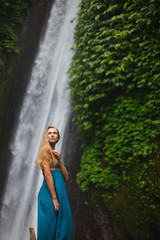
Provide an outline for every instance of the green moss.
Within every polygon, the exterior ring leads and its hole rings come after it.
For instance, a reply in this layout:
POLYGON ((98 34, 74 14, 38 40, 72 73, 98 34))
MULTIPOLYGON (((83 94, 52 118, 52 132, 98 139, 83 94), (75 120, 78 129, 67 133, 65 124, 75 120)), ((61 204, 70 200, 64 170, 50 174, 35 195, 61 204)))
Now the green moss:
MULTIPOLYGON (((138 236, 141 239, 149 240, 152 239, 156 239, 157 234, 156 231, 157 224, 160 220, 159 212, 160 210, 159 197, 160 194, 158 190, 160 186, 160 181, 158 176, 160 169, 160 165, 159 161, 155 160, 154 163, 147 167, 141 166, 140 170, 137 166, 133 166, 132 170, 128 171, 128 174, 131 180, 123 182, 121 186, 119 191, 115 194, 110 196, 108 193, 103 196, 105 199, 106 204, 109 208, 113 215, 116 223, 119 223, 121 219, 125 224, 123 228, 119 228, 118 231, 124 234, 126 231, 133 234, 138 236), (140 176, 139 172, 144 172, 140 176)), ((118 226, 118 224, 115 225, 118 226)))
POLYGON ((0 83, 0 133, 2 137, 2 132, 4 125, 5 122, 4 117, 4 112, 7 106, 9 95, 9 94, 11 90, 12 85, 15 71, 15 60, 12 60, 12 64, 8 71, 6 78, 0 83))
POLYGON ((0 107, 5 107, 7 103, 8 97, 9 91, 10 93, 11 85, 14 75, 15 71, 15 66, 16 66, 15 62, 12 61, 12 63, 9 69, 6 77, 3 81, 0 86, 0 107))
POLYGON ((15 63, 14 65, 12 61, 12 66, 10 67, 8 71, 7 76, 0 85, 0 108, 2 108, 6 107, 9 93, 11 88, 12 82, 14 76, 15 70, 15 63))

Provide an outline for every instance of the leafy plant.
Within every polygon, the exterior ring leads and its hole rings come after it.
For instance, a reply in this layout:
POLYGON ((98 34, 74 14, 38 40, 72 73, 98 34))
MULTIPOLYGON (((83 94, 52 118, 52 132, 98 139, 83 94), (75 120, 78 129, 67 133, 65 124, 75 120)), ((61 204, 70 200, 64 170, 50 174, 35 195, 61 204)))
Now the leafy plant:
POLYGON ((159 233, 158 227, 155 227, 159 221, 159 214, 160 206, 158 201, 159 197, 159 175, 160 171, 159 160, 160 119, 159 115, 160 109, 160 94, 159 67, 160 63, 159 56, 160 52, 159 41, 160 34, 159 27, 160 11, 159 0, 153 0, 147 1, 141 0, 137 1, 129 0, 119 1, 81 0, 80 7, 77 18, 77 23, 75 31, 75 41, 74 50, 75 52, 69 73, 72 79, 69 85, 76 115, 76 122, 78 131, 83 143, 84 150, 81 163, 81 170, 77 176, 77 181, 81 186, 82 191, 87 191, 93 200, 94 193, 89 190, 94 188, 99 193, 94 200, 98 202, 101 197, 101 204, 112 211, 116 226, 120 225, 121 220, 124 224, 125 228, 119 229, 125 237, 129 235, 130 240, 134 235, 140 239, 155 239, 159 233))

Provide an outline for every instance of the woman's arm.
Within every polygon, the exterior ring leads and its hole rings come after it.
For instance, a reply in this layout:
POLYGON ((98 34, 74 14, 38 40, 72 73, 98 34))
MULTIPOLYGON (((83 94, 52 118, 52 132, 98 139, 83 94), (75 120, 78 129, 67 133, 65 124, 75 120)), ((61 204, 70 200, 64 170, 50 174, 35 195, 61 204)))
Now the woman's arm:
POLYGON ((55 156, 57 159, 60 165, 61 169, 65 182, 67 182, 69 178, 69 176, 68 172, 63 163, 61 159, 61 156, 59 152, 55 150, 52 151, 55 156))
POLYGON ((67 182, 69 178, 68 172, 63 163, 61 159, 60 158, 59 162, 61 169, 65 182, 67 182))
POLYGON ((52 177, 50 169, 50 165, 49 161, 44 161, 43 168, 44 176, 49 190, 52 198, 56 213, 57 211, 58 213, 59 208, 59 204, 56 193, 54 185, 53 177, 52 177))

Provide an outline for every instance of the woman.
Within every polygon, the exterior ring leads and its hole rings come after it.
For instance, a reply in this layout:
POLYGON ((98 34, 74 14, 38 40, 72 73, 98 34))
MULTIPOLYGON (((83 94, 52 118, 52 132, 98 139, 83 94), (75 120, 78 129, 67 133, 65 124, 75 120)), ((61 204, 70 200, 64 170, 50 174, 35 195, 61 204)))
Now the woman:
POLYGON ((43 172, 44 178, 43 183, 39 192, 38 197, 38 221, 37 236, 37 240, 71 240, 72 238, 73 223, 72 222, 72 216, 67 194, 65 184, 68 180, 68 173, 62 160, 61 161, 61 156, 59 152, 55 148, 56 143, 59 141, 60 137, 58 129, 50 125, 45 132, 42 140, 39 152, 38 160, 36 162, 43 172))

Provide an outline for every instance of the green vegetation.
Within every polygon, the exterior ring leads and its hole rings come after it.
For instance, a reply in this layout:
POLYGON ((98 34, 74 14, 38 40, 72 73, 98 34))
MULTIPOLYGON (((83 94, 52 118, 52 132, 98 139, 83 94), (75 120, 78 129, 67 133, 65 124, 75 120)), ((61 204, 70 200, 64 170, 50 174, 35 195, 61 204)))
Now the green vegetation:
POLYGON ((31 1, 31 0, 26 3, 26 1, 20 0, 13 0, 15 1, 9 0, 1 0, 0 17, 0 72, 2 71, 4 64, 4 60, 7 54, 10 53, 16 53, 19 51, 16 45, 16 42, 17 38, 15 32, 15 27, 22 23, 23 22, 23 18, 24 12, 28 9, 28 5, 31 1))
POLYGON ((15 58, 15 54, 19 53, 19 50, 17 46, 17 43, 16 28, 20 26, 23 22, 24 17, 27 12, 29 5, 32 1, 33 0, 28 0, 27 2, 23 0, 1 0, 0 5, 0 132, 3 127, 2 120, 2 116, 5 108, 7 104, 8 97, 12 84, 12 80, 14 75, 15 69, 15 64, 16 60, 15 58))
POLYGON ((157 239, 160 233, 159 227, 160 221, 160 176, 160 142, 160 46, 159 42, 160 36, 160 7, 159 0, 123 0, 119 1, 113 0, 81 0, 75 32, 76 45, 73 46, 75 52, 69 73, 72 79, 69 85, 71 92, 73 103, 75 107, 77 128, 83 143, 83 154, 81 162, 81 170, 77 176, 77 182, 80 184, 82 191, 87 191, 91 199, 105 210, 111 212, 116 229, 121 233, 124 239, 133 239, 133 236, 143 240, 150 240, 157 239))

